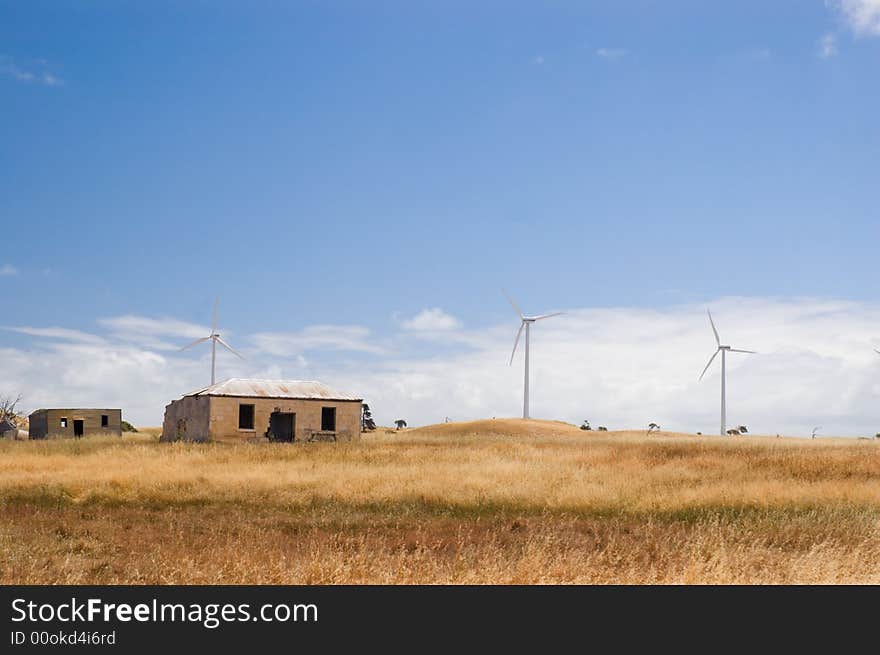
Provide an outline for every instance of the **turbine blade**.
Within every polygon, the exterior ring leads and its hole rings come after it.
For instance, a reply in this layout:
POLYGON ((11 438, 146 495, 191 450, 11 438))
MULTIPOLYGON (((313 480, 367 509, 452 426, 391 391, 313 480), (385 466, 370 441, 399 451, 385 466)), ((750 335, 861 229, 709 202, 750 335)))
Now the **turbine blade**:
POLYGON ((535 321, 544 319, 556 316, 564 315, 566 313, 564 312, 556 312, 554 313, 547 314, 534 317, 533 317, 535 321))
POLYGON ((212 334, 215 334, 217 329, 218 316, 219 294, 215 299, 213 319, 212 328, 212 334))
POLYGON ((520 327, 516 335, 515 341, 509 364, 509 366, 512 365, 512 362, 515 355, 520 337, 526 323, 522 321, 520 327))
POLYGON ((710 312, 707 308, 707 312, 713 332, 716 340, 716 344, 720 347, 720 338, 710 312))
POLYGON ((518 306, 511 297, 506 291, 505 289, 501 289, 508 301, 517 313, 521 319, 525 317, 522 312, 518 306))
POLYGON ((244 357, 234 349, 221 338, 218 336, 216 336, 215 339, 228 350, 241 359, 244 359, 244 357))
POLYGON ((730 351, 731 352, 747 353, 752 354, 757 354, 757 352, 755 351, 741 349, 737 349, 731 348, 730 351))
POLYGON ((698 381, 702 379, 706 372, 709 368, 712 362, 713 362, 719 351, 720 350, 716 350, 711 357, 706 366, 703 370, 700 376, 698 381))
POLYGON ((181 348, 178 352, 182 352, 195 346, 206 341, 210 340, 210 337, 205 337, 198 339, 187 345, 181 348))

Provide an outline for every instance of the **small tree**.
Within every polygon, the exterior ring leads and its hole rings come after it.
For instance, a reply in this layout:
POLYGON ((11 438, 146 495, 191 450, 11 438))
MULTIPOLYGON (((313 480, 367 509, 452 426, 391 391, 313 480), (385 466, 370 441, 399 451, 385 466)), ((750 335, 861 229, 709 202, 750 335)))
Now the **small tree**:
POLYGON ((647 433, 649 434, 652 432, 661 430, 660 429, 660 425, 654 422, 652 422, 648 424, 648 428, 647 433))
POLYGON ((15 424, 17 417, 16 407, 21 399, 21 395, 19 395, 14 398, 11 396, 0 396, 0 420, 7 418, 15 424))
POLYGON ((586 419, 585 418, 580 428, 582 430, 588 431, 592 430, 592 429, 588 420, 586 419))
POLYGON ((376 425, 374 420, 372 417, 370 409, 368 403, 363 403, 362 408, 362 431, 372 431, 376 429, 376 425))
POLYGON ((600 426, 596 429, 599 431, 603 432, 607 432, 607 427, 603 426, 600 426))
POLYGON ((737 428, 741 434, 747 434, 748 432, 747 426, 743 425, 741 425, 737 428))
POLYGON ((397 430, 407 427, 407 422, 402 419, 398 419, 394 421, 397 430))

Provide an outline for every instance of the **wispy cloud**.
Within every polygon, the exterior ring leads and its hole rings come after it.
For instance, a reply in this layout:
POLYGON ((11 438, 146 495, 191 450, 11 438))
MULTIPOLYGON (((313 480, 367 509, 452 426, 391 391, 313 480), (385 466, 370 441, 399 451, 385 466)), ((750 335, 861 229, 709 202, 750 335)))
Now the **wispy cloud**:
POLYGON ((545 62, 545 57, 542 55, 537 55, 532 60, 534 64, 539 65, 543 65, 545 62))
POLYGON ((14 266, 10 264, 5 264, 0 267, 0 276, 15 276, 19 275, 19 270, 14 266))
POLYGON ((612 61, 621 59, 629 55, 629 50, 622 48, 616 48, 602 47, 596 50, 596 55, 603 59, 612 61))
POLYGON ((419 331, 446 331, 459 328, 461 324, 459 320, 453 316, 444 312, 441 308, 436 307, 423 310, 410 319, 404 320, 401 324, 404 330, 419 331))
POLYGON ((6 56, 0 56, 0 73, 19 82, 26 83, 37 84, 47 86, 60 86, 64 84, 63 80, 47 70, 45 60, 34 60, 29 65, 19 64, 10 57, 6 56))
POLYGON ((102 344, 106 341, 100 336, 73 329, 57 327, 8 326, 3 329, 26 335, 51 339, 72 342, 95 344, 102 344))
POLYGON ((844 21, 857 36, 880 36, 880 0, 826 0, 826 4, 839 12, 844 21))
POLYGON ((117 317, 99 319, 98 324, 110 330, 112 336, 122 341, 139 344, 143 346, 160 350, 178 350, 183 343, 169 343, 161 338, 165 337, 175 339, 179 341, 207 336, 210 331, 209 327, 199 325, 171 318, 161 318, 157 319, 135 315, 126 315, 117 317))
POLYGON ((266 354, 278 356, 292 356, 315 350, 330 350, 375 353, 382 353, 382 348, 369 340, 370 330, 361 326, 315 325, 295 332, 266 332, 253 335, 251 341, 257 349, 266 354))
POLYGON ((836 36, 832 33, 827 33, 818 40, 818 56, 823 59, 831 58, 837 55, 838 51, 837 52, 836 36))

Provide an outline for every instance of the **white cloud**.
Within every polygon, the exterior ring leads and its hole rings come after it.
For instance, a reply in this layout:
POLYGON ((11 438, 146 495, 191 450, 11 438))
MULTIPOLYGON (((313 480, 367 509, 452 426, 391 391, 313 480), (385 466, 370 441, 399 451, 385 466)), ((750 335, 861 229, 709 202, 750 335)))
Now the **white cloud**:
POLYGON ((37 344, 25 349, 13 348, 0 348, 4 374, 0 382, 0 393, 22 393, 22 406, 31 411, 39 407, 122 407, 124 418, 138 425, 161 425, 165 404, 183 394, 209 384, 210 366, 208 359, 195 360, 186 357, 168 358, 147 350, 126 345, 52 342, 47 345, 37 344))
POLYGON ((0 73, 17 81, 24 83, 29 83, 40 84, 46 86, 59 86, 64 84, 63 80, 45 70, 46 61, 41 59, 35 60, 30 63, 37 68, 31 68, 27 69, 18 64, 11 58, 7 56, 0 56, 0 73))
POLYGON ((402 322, 402 327, 407 330, 418 331, 447 331, 456 329, 462 326, 460 321, 453 316, 446 313, 439 307, 424 309, 412 318, 402 322))
POLYGON ((827 33, 820 38, 818 42, 818 56, 823 59, 831 58, 837 55, 836 36, 832 33, 827 33))
POLYGON ((43 328, 23 326, 10 326, 3 329, 30 336, 41 337, 55 340, 93 344, 100 344, 105 343, 105 340, 99 336, 72 329, 60 327, 47 327, 43 328))
MULTIPOLYGON (((184 394, 207 385, 210 379, 210 348, 200 353, 165 356, 148 347, 129 343, 120 343, 100 336, 66 328, 15 327, 13 331, 38 338, 26 347, 0 347, 3 374, 0 378, 0 394, 22 394, 22 406, 30 411, 39 407, 66 406, 105 407, 121 407, 125 418, 136 425, 151 426, 161 425, 165 405, 184 394)), ((256 376, 265 369, 237 359, 221 349, 218 353, 217 369, 219 377, 256 376)))
POLYGON ((629 54, 628 50, 621 48, 609 48, 603 47, 596 50, 596 55, 602 59, 611 60, 617 60, 627 56, 629 54))
POLYGON ((191 340, 206 336, 210 333, 211 328, 171 318, 162 318, 156 319, 135 315, 125 315, 117 317, 99 319, 98 323, 104 327, 109 329, 114 337, 123 341, 136 343, 151 348, 161 350, 176 350, 185 345, 184 340, 191 340), (160 338, 167 337, 172 338, 173 344, 160 338))
POLYGON ((880 0, 826 0, 826 4, 836 9, 841 15, 843 19, 856 35, 863 36, 880 36, 880 0))
POLYGON ((19 274, 19 270, 11 264, 5 264, 2 266, 0 266, 0 276, 16 276, 19 274))
MULTIPOLYGON (((579 422, 585 418, 610 427, 641 427, 654 420, 666 428, 711 433, 718 431, 720 373, 716 361, 701 383, 696 380, 715 347, 704 307, 687 305, 658 310, 628 309, 574 309, 562 317, 537 324, 532 332, 532 416, 579 422)), ((880 429, 880 359, 870 348, 880 345, 880 306, 823 300, 723 299, 710 304, 723 340, 735 347, 759 350, 759 355, 731 355, 728 361, 728 423, 745 424, 756 433, 808 434, 813 425, 824 425, 824 435, 873 434, 880 429)), ((507 366, 516 325, 486 327, 481 345, 475 339, 467 352, 381 361, 367 371, 340 372, 342 386, 364 394, 381 423, 402 416, 414 423, 441 421, 446 414, 456 420, 493 416, 517 416, 522 410, 522 351, 518 352, 512 368, 507 366)))
MULTIPOLYGON (((610 428, 641 427, 654 420, 667 429, 715 433, 718 428, 720 374, 717 360, 701 383, 697 379, 715 346, 703 305, 678 305, 655 309, 568 309, 567 315, 538 323, 531 332, 532 416, 606 425, 610 428)), ((734 347, 758 350, 756 355, 732 354, 728 360, 728 423, 745 424, 756 434, 809 434, 814 425, 823 425, 822 435, 872 435, 880 430, 880 358, 871 348, 880 346, 880 305, 823 299, 724 298, 710 303, 722 340, 734 347)), ((412 424, 496 416, 516 416, 521 414, 523 351, 507 366, 518 322, 514 319, 473 329, 454 328, 436 333, 449 335, 436 343, 423 341, 422 332, 404 329, 378 344, 363 326, 312 326, 293 333, 261 333, 250 338, 254 347, 244 363, 221 351, 217 376, 308 377, 365 396, 380 424, 404 417, 412 424), (302 354, 310 349, 330 352, 318 367, 307 361, 302 354), (364 354, 356 362, 338 353, 354 350, 364 354)), ((148 347, 64 328, 15 328, 20 333, 41 337, 26 347, 0 347, 0 393, 23 393, 26 407, 60 405, 120 406, 134 424, 158 425, 167 402, 207 383, 210 370, 210 348, 199 354, 165 356, 148 347)), ((126 321, 104 320, 111 330, 126 321)))
POLYGON ((370 333, 367 328, 359 326, 313 325, 296 332, 270 332, 254 334, 250 339, 258 350, 268 355, 281 356, 289 356, 298 355, 308 351, 321 350, 349 351, 371 353, 380 353, 382 348, 369 340, 370 333))

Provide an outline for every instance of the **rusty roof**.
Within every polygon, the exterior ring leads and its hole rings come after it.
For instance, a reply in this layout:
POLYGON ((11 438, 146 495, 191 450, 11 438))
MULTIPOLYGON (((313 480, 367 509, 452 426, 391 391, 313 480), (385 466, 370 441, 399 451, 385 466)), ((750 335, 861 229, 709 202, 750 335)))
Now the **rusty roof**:
POLYGON ((237 378, 232 378, 185 395, 190 396, 222 396, 268 398, 295 399, 314 399, 348 401, 362 401, 361 397, 337 391, 320 382, 314 381, 290 380, 276 380, 237 378))

